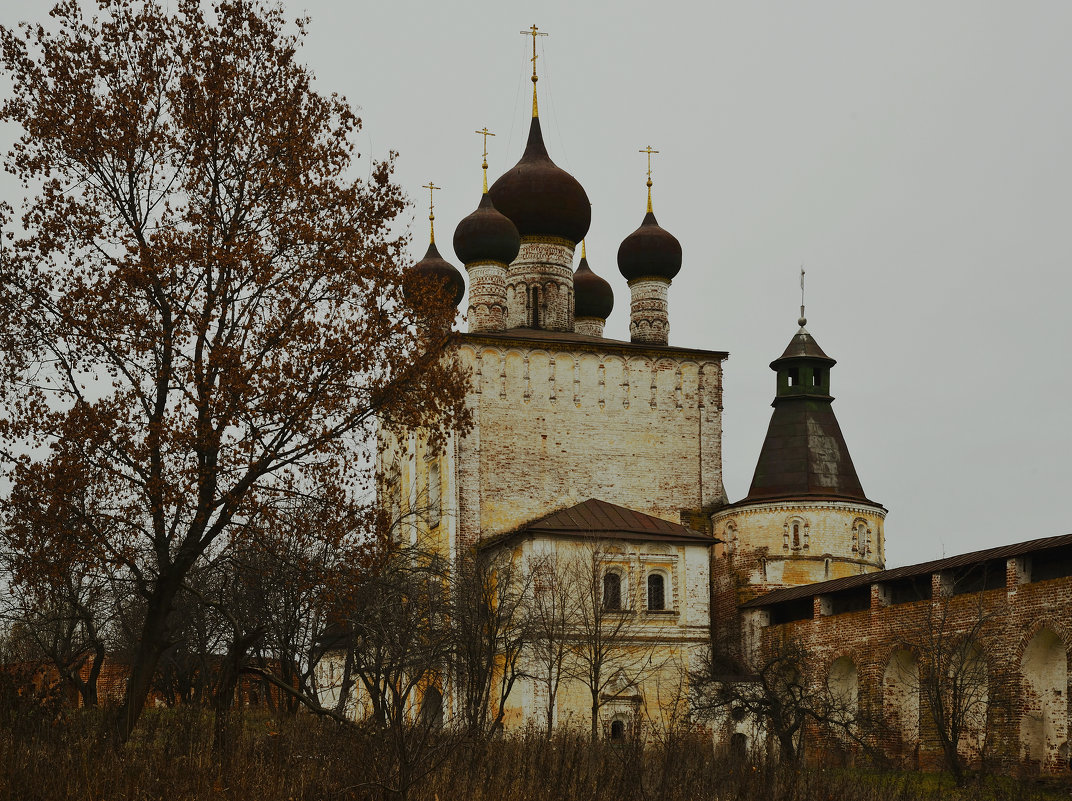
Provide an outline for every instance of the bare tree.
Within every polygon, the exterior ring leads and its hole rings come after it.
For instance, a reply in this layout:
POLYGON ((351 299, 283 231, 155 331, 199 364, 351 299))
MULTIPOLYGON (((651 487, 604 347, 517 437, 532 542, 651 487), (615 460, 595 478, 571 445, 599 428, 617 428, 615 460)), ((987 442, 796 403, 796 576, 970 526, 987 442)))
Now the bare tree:
POLYGON ((554 552, 533 557, 528 566, 529 584, 532 590, 529 600, 527 617, 530 635, 526 650, 525 659, 530 677, 543 690, 546 736, 551 739, 555 721, 555 713, 559 688, 567 673, 572 646, 571 635, 574 627, 575 599, 576 594, 573 587, 573 571, 567 570, 565 564, 560 564, 558 554, 554 552))
POLYGON ((375 761, 376 783, 390 795, 405 800, 413 786, 435 769, 450 753, 454 741, 445 736, 444 685, 454 640, 450 627, 449 580, 446 564, 439 556, 419 549, 391 547, 354 593, 355 602, 347 622, 354 673, 359 683, 358 705, 366 704, 374 741, 382 755, 375 761))
POLYGON ((600 735, 600 710, 609 699, 637 690, 644 678, 658 671, 662 664, 655 658, 654 647, 641 637, 642 627, 638 620, 642 599, 639 587, 630 587, 613 600, 605 595, 607 571, 616 558, 599 541, 590 541, 577 549, 564 567, 571 575, 568 583, 573 591, 574 614, 569 638, 571 643, 567 672, 570 677, 580 682, 588 689, 591 700, 591 739, 596 742, 600 735))
POLYGON ((779 638, 750 666, 735 656, 724 656, 710 652, 698 668, 690 673, 689 687, 692 710, 699 718, 723 724, 727 718, 737 721, 748 719, 763 724, 778 743, 782 761, 796 762, 801 752, 806 721, 820 719, 823 703, 808 684, 806 672, 807 653, 796 639, 779 638))
POLYGON ((987 606, 983 592, 971 593, 961 592, 975 576, 944 576, 939 585, 939 597, 926 602, 926 609, 916 626, 907 627, 900 643, 901 647, 916 656, 918 664, 915 671, 901 670, 900 680, 912 691, 917 692, 931 718, 946 766, 959 787, 965 783, 971 756, 984 756, 988 737, 987 722, 990 701, 987 656, 994 640, 993 623, 998 611, 987 606))
POLYGON ((466 550, 456 561, 452 573, 452 622, 456 640, 453 651, 453 659, 461 701, 461 713, 464 725, 473 734, 482 736, 501 728, 507 701, 519 679, 527 675, 522 668, 522 656, 530 638, 529 628, 531 575, 515 563, 509 550, 466 550))

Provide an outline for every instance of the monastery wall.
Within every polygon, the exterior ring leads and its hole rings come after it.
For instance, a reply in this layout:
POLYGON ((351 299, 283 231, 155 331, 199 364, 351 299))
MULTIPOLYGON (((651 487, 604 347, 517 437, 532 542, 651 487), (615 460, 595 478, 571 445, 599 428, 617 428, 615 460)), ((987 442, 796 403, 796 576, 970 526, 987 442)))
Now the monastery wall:
MULTIPOLYGON (((846 681, 857 699, 864 742, 909 768, 938 769, 942 764, 942 753, 927 698, 925 672, 934 655, 964 647, 978 670, 960 671, 967 692, 980 701, 963 715, 965 728, 958 747, 970 766, 1022 773, 1060 773, 1069 771, 1070 659, 1072 643, 1072 575, 1032 581, 1030 559, 1014 558, 996 566, 1004 575, 992 575, 978 591, 958 593, 955 574, 945 571, 916 579, 929 587, 932 597, 911 599, 889 583, 864 585, 866 608, 853 610, 854 604, 833 596, 811 597, 812 611, 806 618, 778 623, 778 608, 744 610, 744 648, 755 647, 752 658, 762 660, 790 639, 801 643, 809 657, 805 670, 814 688, 846 681)), ((813 727, 808 737, 812 757, 835 762, 860 750, 829 730, 813 727)))
POLYGON ((465 343, 458 350, 472 373, 473 388, 468 400, 474 413, 474 430, 459 442, 460 534, 463 542, 504 532, 561 508, 593 497, 680 523, 682 511, 694 512, 724 499, 721 464, 721 363, 717 356, 708 359, 674 354, 648 355, 626 350, 517 347, 465 343))

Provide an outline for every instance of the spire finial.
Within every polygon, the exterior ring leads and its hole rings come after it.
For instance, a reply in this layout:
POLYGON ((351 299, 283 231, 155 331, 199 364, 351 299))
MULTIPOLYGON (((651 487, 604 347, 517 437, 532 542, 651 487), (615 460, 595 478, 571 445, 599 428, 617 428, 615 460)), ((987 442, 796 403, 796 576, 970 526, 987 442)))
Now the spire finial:
POLYGON ((805 316, 804 293, 804 283, 805 271, 802 264, 800 272, 801 298, 800 316, 798 320, 798 325, 802 328, 806 325, 807 321, 805 316))
POLYGON ((487 136, 495 136, 495 134, 489 131, 485 125, 481 130, 476 131, 474 132, 483 136, 483 159, 482 163, 483 177, 483 193, 487 195, 488 191, 487 172, 488 167, 487 158, 487 136))
POLYGON ((582 239, 582 252, 581 257, 582 259, 586 259, 586 248, 585 239, 582 239))
POLYGON ((540 32, 537 26, 534 24, 528 29, 520 32, 521 35, 532 36, 533 55, 531 59, 533 67, 531 79, 533 84, 533 110, 532 114, 533 118, 538 118, 538 113, 536 90, 536 84, 538 80, 536 69, 536 62, 538 57, 536 51, 536 40, 537 36, 546 36, 549 34, 540 32))
POLYGON ((649 145, 644 149, 642 149, 638 152, 647 154, 647 180, 646 184, 648 192, 647 210, 648 214, 653 212, 652 197, 652 191, 653 181, 652 183, 651 155, 660 153, 649 145))
POLYGON ((430 200, 429 212, 430 230, 430 243, 434 245, 434 194, 433 196, 434 191, 442 189, 442 187, 436 185, 430 181, 430 183, 422 187, 429 190, 430 200))

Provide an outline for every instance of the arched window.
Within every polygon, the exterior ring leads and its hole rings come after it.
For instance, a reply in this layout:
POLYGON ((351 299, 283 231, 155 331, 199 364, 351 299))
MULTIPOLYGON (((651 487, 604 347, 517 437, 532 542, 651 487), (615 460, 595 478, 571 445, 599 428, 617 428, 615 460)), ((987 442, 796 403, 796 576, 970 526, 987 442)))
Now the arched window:
POLYGON ((857 519, 853 524, 852 547, 852 551, 859 554, 862 557, 866 556, 871 550, 870 543, 870 532, 867 523, 864 519, 857 519))
POLYGON ((724 541, 723 545, 724 549, 724 553, 731 555, 737 553, 739 542, 736 526, 733 522, 729 522, 725 528, 723 537, 724 541))
POLYGON ((613 610, 620 610, 622 607, 621 594, 621 577, 617 572, 607 571, 603 577, 603 605, 604 609, 613 610))
POLYGON ((619 719, 614 719, 610 725, 610 738, 613 740, 621 740, 625 738, 626 730, 625 722, 619 719))
POLYGON ((653 573, 647 577, 647 589, 648 599, 647 608, 650 610, 659 611, 665 609, 665 591, 664 578, 661 574, 653 573))

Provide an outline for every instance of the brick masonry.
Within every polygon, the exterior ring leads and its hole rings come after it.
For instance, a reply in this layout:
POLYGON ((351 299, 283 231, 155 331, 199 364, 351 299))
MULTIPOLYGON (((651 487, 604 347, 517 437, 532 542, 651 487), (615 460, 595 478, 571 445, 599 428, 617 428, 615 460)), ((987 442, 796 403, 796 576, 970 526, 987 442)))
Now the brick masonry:
MULTIPOLYGON (((833 598, 822 595, 822 584, 810 598, 813 613, 802 619, 777 622, 778 606, 748 610, 728 632, 740 638, 740 650, 759 660, 786 637, 801 642, 810 658, 805 670, 816 692, 831 679, 832 668, 840 662, 854 666, 857 703, 869 725, 862 733, 865 744, 910 768, 940 768, 943 760, 936 730, 918 671, 939 649, 971 637, 973 651, 981 662, 980 681, 972 680, 981 701, 977 711, 965 715, 966 730, 958 746, 969 765, 1011 772, 1068 772, 1069 652, 1072 641, 1072 576, 1031 581, 1030 558, 1008 558, 1001 586, 957 594, 958 575, 963 579, 969 566, 928 576, 933 598, 903 601, 883 582, 865 586, 871 598, 867 609, 839 612, 833 598)), ((723 553, 713 560, 714 615, 735 615, 733 596, 754 568, 753 559, 737 566, 733 553, 723 553)), ((861 752, 829 731, 813 726, 808 737, 811 756, 817 758, 850 757, 861 752)))

